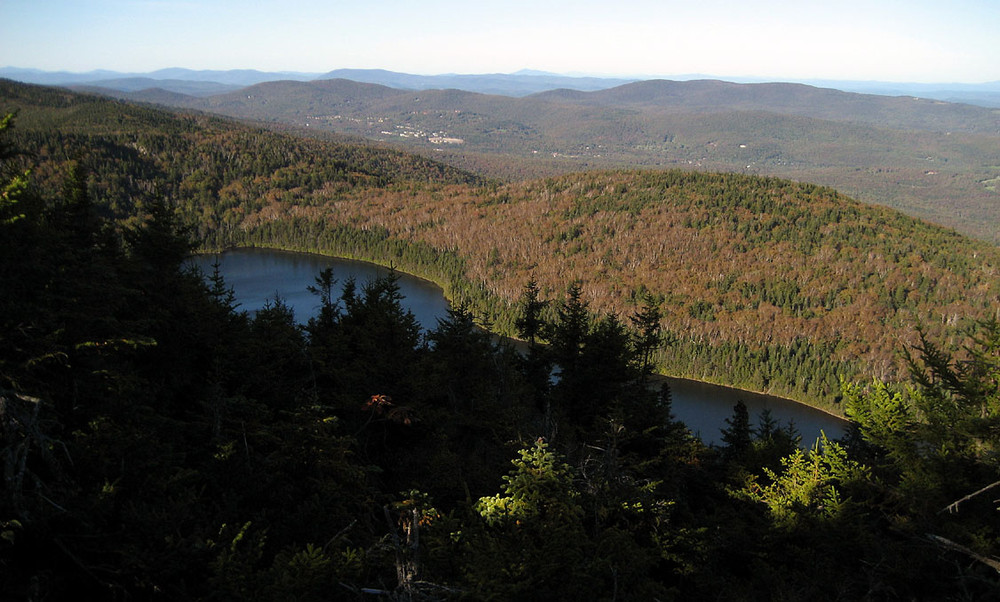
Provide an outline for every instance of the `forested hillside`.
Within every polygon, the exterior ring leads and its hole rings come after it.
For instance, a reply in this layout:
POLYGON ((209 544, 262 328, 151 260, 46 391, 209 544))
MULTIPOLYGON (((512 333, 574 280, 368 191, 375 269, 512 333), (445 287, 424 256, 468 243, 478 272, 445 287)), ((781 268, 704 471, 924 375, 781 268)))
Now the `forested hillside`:
POLYGON ((657 356, 658 366, 670 373, 776 393, 839 411, 840 379, 901 378, 906 372, 898 348, 916 341, 918 327, 935 337, 968 321, 991 316, 998 285, 998 250, 888 210, 868 207, 821 187, 747 175, 620 171, 595 172, 509 185, 483 184, 473 175, 409 155, 350 142, 295 138, 200 115, 178 115, 94 97, 8 83, 4 89, 7 106, 21 109, 15 134, 35 165, 33 180, 47 194, 58 194, 72 159, 84 169, 99 210, 127 225, 135 221, 135 199, 160 197, 178 210, 201 244, 215 249, 231 245, 279 246, 379 261, 433 279, 501 333, 515 334, 515 307, 528 280, 537 280, 543 299, 558 299, 576 281, 591 311, 625 316, 649 297, 658 303, 671 344, 657 356))
POLYGON ((994 135, 998 133, 998 119, 994 111, 977 106, 943 102, 910 96, 887 96, 853 93, 801 84, 779 83, 741 84, 715 80, 675 81, 664 80, 648 80, 592 92, 555 91, 538 94, 535 98, 553 98, 578 104, 632 108, 657 108, 686 113, 717 113, 725 111, 760 112, 792 115, 900 130, 923 130, 933 132, 961 132, 994 135))
POLYGON ((773 392, 830 406, 839 392, 839 377, 900 379, 906 369, 898 353, 899 345, 913 343, 920 327, 933 334, 971 319, 991 316, 1000 285, 997 276, 1000 254, 996 249, 890 211, 865 206, 824 188, 750 176, 664 172, 596 172, 495 188, 371 192, 362 198, 334 200, 308 209, 276 206, 244 222, 253 228, 238 239, 261 244, 276 238, 303 250, 345 245, 334 232, 360 224, 372 235, 412 242, 461 257, 464 276, 482 289, 467 294, 497 327, 510 333, 510 309, 528 278, 536 279, 545 298, 559 298, 568 281, 578 282, 593 311, 626 314, 650 295, 659 302, 673 346, 662 355, 661 364, 671 373, 773 392))
POLYGON ((100 204, 118 218, 134 214, 133 199, 151 194, 170 199, 195 222, 215 229, 274 200, 306 199, 322 187, 334 194, 354 188, 385 187, 397 182, 473 183, 478 177, 419 157, 344 139, 341 143, 278 134, 201 114, 178 114, 112 101, 99 97, 0 81, 0 98, 6 110, 18 112, 17 141, 37 167, 36 182, 53 190, 59 188, 60 171, 71 161, 81 162, 91 174, 100 204))
MULTIPOLYGON (((964 350, 954 353, 937 338, 921 338, 909 349, 911 374, 906 387, 875 381, 843 386, 844 406, 855 427, 843 441, 801 442, 794 428, 736 405, 718 447, 706 448, 671 417, 670 390, 651 387, 650 357, 665 341, 657 299, 647 293, 627 316, 592 313, 587 289, 567 272, 558 296, 547 304, 536 282, 523 285, 512 325, 529 344, 524 354, 481 330, 466 307, 457 307, 424 338, 403 305, 393 276, 369 282, 337 282, 329 270, 315 275, 320 314, 302 328, 280 300, 253 315, 237 311, 231 292, 218 274, 201 274, 182 267, 196 243, 184 235, 182 217, 207 200, 136 192, 113 219, 103 199, 123 185, 94 174, 116 174, 99 160, 131 136, 138 117, 170 118, 118 106, 118 125, 101 135, 52 134, 51 150, 84 155, 57 177, 63 163, 10 139, 11 118, 0 120, 0 463, 0 593, 8 599, 289 600, 809 600, 826 599, 997 600, 1000 540, 993 492, 998 485, 1000 323, 989 320, 958 336, 964 350)), ((661 194, 677 187, 702 220, 675 226, 693 230, 691 251, 728 237, 808 251, 823 242, 789 240, 774 232, 813 231, 849 225, 876 256, 896 248, 895 230, 914 235, 914 254, 925 250, 919 238, 946 235, 890 214, 869 212, 826 191, 775 181, 665 173, 579 176, 531 185, 550 192, 551 213, 571 227, 575 212, 610 211, 600 194, 580 196, 579 183, 615 181, 618 212, 635 215, 684 201, 661 194), (728 212, 771 215, 749 223, 773 228, 732 232, 728 212), (804 205, 841 216, 812 223, 804 205), (737 204, 711 193, 732 184, 737 204), (884 220, 870 233, 863 222, 881 214, 884 220)), ((475 190, 456 184, 418 184, 395 178, 377 188, 348 169, 340 207, 374 202, 408 197, 424 212, 460 193, 484 221, 496 207, 518 208, 527 189, 475 190)), ((820 306, 787 288, 754 289, 741 271, 725 290, 746 305, 799 297, 804 312, 820 306)), ((281 139, 233 128, 248 157, 281 139)), ((257 237, 287 226, 259 210, 245 231, 257 237)), ((359 243, 392 241, 361 223, 337 230, 359 243)), ((933 257, 912 267, 918 272, 959 274, 933 257)), ((323 207, 306 203, 296 223, 332 232, 308 214, 323 207)), ((982 250, 952 234, 954 251, 982 250)), ((558 243, 565 250, 582 242, 583 231, 558 243)), ((189 132, 196 141, 212 130, 211 123, 189 132)), ((413 244, 396 243, 400 258, 415 252, 413 244)), ((26 130, 19 141, 48 139, 26 130)), ((322 199, 323 186, 302 200, 322 199)), ((181 184, 163 190, 187 195, 181 184)))
POLYGON ((1000 242, 997 179, 1000 175, 1000 118, 994 109, 922 99, 858 94, 794 84, 739 84, 717 81, 644 81, 592 92, 558 90, 520 99, 452 90, 404 90, 344 80, 311 82, 270 82, 207 98, 166 97, 157 92, 135 98, 316 131, 347 133, 385 142, 456 165, 511 180, 522 180, 598 168, 674 168, 767 175, 826 185, 863 202, 885 205, 994 243, 1000 242))

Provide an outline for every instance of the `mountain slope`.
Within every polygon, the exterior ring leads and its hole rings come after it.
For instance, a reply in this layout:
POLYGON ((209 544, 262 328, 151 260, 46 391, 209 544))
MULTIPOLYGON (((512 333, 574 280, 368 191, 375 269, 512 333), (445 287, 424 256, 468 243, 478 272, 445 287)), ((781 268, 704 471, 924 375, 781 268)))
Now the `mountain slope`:
POLYGON ((35 183, 55 193, 60 189, 68 160, 76 160, 92 173, 101 186, 98 197, 112 214, 124 220, 135 213, 135 202, 154 191, 182 209, 204 229, 234 222, 248 211, 278 197, 287 200, 307 198, 318 188, 339 191, 408 182, 477 183, 478 177, 417 156, 367 144, 296 137, 243 125, 228 119, 200 114, 177 114, 100 97, 0 80, 0 111, 18 113, 15 132, 19 145, 42 160, 35 170, 35 183))
POLYGON ((993 242, 1000 242, 1000 112, 984 108, 903 98, 853 94, 793 84, 733 84, 719 81, 639 82, 597 92, 557 91, 520 98, 447 90, 404 90, 343 80, 327 80, 312 82, 267 82, 242 91, 205 98, 168 98, 149 96, 144 98, 246 119, 356 135, 386 142, 489 175, 508 178, 529 178, 594 168, 637 167, 673 167, 770 175, 825 184, 866 202, 886 205, 993 242))
POLYGON ((296 248, 319 249, 343 239, 342 229, 363 223, 389 253, 360 256, 405 264, 405 255, 393 255, 397 239, 422 248, 445 249, 463 259, 462 278, 474 284, 456 295, 501 328, 511 328, 513 306, 528 279, 536 279, 546 297, 559 300, 569 282, 579 282, 591 310, 630 315, 647 294, 660 301, 671 344, 661 360, 670 373, 830 404, 839 393, 839 379, 902 378, 906 372, 898 350, 915 342, 918 325, 936 337, 970 319, 992 316, 999 289, 1000 249, 882 208, 870 207, 844 197, 830 189, 770 178, 732 174, 615 171, 578 174, 484 190, 453 187, 422 191, 369 190, 364 196, 315 199, 309 208, 278 204, 246 217, 237 239, 264 245, 269 240, 293 241, 296 248))
POLYGON ((758 111, 828 120, 856 122, 894 129, 945 132, 962 132, 995 135, 1000 134, 1000 112, 981 107, 910 97, 893 97, 869 94, 857 94, 799 84, 783 83, 743 84, 712 80, 679 81, 649 80, 593 92, 575 92, 555 91, 534 95, 538 98, 601 106, 662 109, 689 112, 758 111))
MULTIPOLYGON (((37 157, 36 183, 58 192, 68 159, 78 157, 94 176, 94 196, 109 213, 126 222, 136 214, 135 201, 157 193, 182 211, 200 237, 214 245, 253 244, 342 253, 377 260, 438 279, 452 295, 503 330, 512 331, 515 302, 527 280, 536 278, 549 298, 558 299, 569 283, 578 280, 591 310, 629 315, 647 294, 659 300, 673 344, 661 360, 671 372, 830 404, 839 391, 839 378, 900 377, 904 371, 897 353, 921 324, 932 336, 970 319, 992 316, 1000 290, 1000 249, 882 208, 866 206, 824 187, 746 174, 714 174, 678 171, 599 171, 483 188, 473 176, 418 157, 367 145, 298 138, 203 115, 178 114, 66 91, 0 82, 0 107, 20 110, 16 129, 20 145, 37 157)), ((386 89, 373 88, 387 102, 398 101, 386 89)))
POLYGON ((492 94, 518 97, 559 88, 578 90, 600 90, 629 83, 635 79, 584 77, 573 77, 547 73, 531 72, 520 72, 512 74, 448 74, 427 76, 393 72, 379 69, 337 69, 319 77, 316 79, 346 79, 404 89, 417 90, 446 89, 450 88, 485 94, 492 94))

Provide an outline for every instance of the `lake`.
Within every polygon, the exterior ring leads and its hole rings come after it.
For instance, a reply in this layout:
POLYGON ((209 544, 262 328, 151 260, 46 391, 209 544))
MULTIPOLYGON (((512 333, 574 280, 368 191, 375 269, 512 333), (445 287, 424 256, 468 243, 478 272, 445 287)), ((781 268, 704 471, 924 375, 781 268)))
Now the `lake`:
POLYGON ((720 429, 725 428, 725 420, 732 417, 734 405, 741 400, 747 405, 752 427, 756 427, 760 415, 766 408, 782 428, 791 421, 802 436, 802 446, 811 447, 822 431, 832 440, 843 436, 847 421, 807 405, 788 399, 687 379, 667 378, 672 392, 673 412, 677 419, 685 423, 691 431, 707 443, 721 443, 720 429))
MULTIPOLYGON (((321 271, 329 266, 338 282, 334 292, 350 277, 354 277, 359 288, 367 281, 389 273, 388 269, 374 264, 313 254, 261 249, 240 249, 218 254, 196 255, 190 262, 211 275, 214 262, 219 262, 221 272, 227 285, 233 288, 240 309, 253 312, 280 297, 294 312, 298 322, 304 323, 319 311, 319 298, 307 290, 321 271)), ((767 408, 782 427, 791 421, 802 435, 804 446, 811 446, 822 430, 831 438, 842 436, 846 421, 806 405, 791 400, 685 379, 668 378, 672 393, 674 415, 705 442, 711 444, 720 442, 720 429, 725 427, 725 420, 733 415, 733 408, 740 399, 748 406, 752 425, 756 426, 761 412, 767 408)), ((438 319, 447 317, 448 304, 440 287, 427 281, 397 271, 404 302, 424 329, 435 329, 438 319)))
MULTIPOLYGON (((303 324, 319 313, 320 297, 309 292, 307 287, 316 285, 315 279, 323 269, 332 268, 337 283, 334 287, 334 296, 338 297, 342 286, 350 276, 355 279, 359 293, 366 282, 389 274, 389 269, 375 264, 314 254, 263 249, 238 249, 219 254, 201 254, 192 258, 191 263, 198 266, 206 275, 212 275, 214 263, 218 262, 227 286, 232 287, 240 309, 252 313, 279 298, 294 311, 297 321, 303 324)), ((428 330, 436 327, 438 318, 446 318, 449 306, 441 288, 431 282, 397 271, 399 287, 405 298, 403 303, 414 315, 421 327, 428 330)))

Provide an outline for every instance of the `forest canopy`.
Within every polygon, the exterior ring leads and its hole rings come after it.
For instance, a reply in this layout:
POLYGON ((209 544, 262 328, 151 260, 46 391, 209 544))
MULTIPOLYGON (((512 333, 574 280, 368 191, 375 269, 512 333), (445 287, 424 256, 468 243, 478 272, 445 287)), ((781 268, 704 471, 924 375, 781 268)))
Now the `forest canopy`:
POLYGON ((398 153, 346 144, 340 150, 201 116, 181 116, 44 89, 8 85, 23 111, 0 122, 0 445, 4 480, 0 504, 0 592, 17 599, 128 598, 180 600, 551 599, 637 600, 997 599, 1000 535, 995 519, 1000 415, 1000 323, 986 318, 995 300, 995 250, 890 212, 865 208, 821 187, 731 174, 603 172, 503 187, 398 153), (449 284, 457 301, 446 319, 424 335, 405 307, 394 275, 360 283, 320 272, 313 287, 321 311, 303 326, 280 299, 252 315, 241 311, 221 274, 192 271, 184 261, 198 245, 268 244, 365 253, 432 272, 449 284), (853 429, 841 440, 802 441, 795 429, 737 404, 717 446, 706 447, 672 416, 670 387, 656 387, 651 371, 670 364, 709 366, 718 379, 822 383, 824 395, 837 395, 853 429), (836 383, 850 357, 871 367, 876 351, 902 355, 902 370, 836 383), (478 326, 488 321, 529 342, 523 353, 478 326), (488 233, 500 223, 519 227, 509 243, 488 233), (764 346, 748 335, 764 323, 771 330, 764 346), (549 252, 560 259, 561 273, 542 261, 549 252), (502 312, 483 311, 497 299, 502 312))
POLYGON ((135 227, 141 199, 159 198, 176 211, 202 249, 252 245, 321 252, 389 264, 439 283, 456 305, 465 304, 499 333, 514 334, 517 302, 525 281, 535 280, 542 300, 556 301, 575 280, 593 312, 628 316, 647 295, 659 302, 669 347, 654 355, 655 366, 662 372, 782 395, 842 413, 840 380, 904 379, 908 371, 898 349, 918 342, 918 328, 952 346, 956 329, 990 316, 997 291, 997 249, 888 210, 861 205, 827 188, 759 176, 668 171, 600 171, 504 185, 421 158, 344 139, 301 138, 200 114, 181 114, 47 88, 0 82, 5 104, 20 111, 15 136, 39 190, 50 196, 59 194, 73 162, 81 166, 99 215, 135 227))

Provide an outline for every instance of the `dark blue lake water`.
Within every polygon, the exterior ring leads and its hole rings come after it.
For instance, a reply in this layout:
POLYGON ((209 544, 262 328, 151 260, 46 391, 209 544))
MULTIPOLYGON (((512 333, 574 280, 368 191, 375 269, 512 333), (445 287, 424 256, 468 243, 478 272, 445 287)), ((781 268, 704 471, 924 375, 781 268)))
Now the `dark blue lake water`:
MULTIPOLYGON (((319 255, 262 249, 233 250, 219 255, 209 254, 196 256, 191 261, 209 275, 218 260, 225 283, 233 288, 241 309, 253 312, 279 297, 294 310, 297 320, 303 324, 318 312, 319 299, 306 290, 324 268, 331 267, 340 285, 349 277, 354 277, 359 287, 369 280, 389 273, 388 269, 374 264, 319 255)), ((846 421, 806 405, 789 400, 686 379, 668 379, 671 386, 674 414, 707 443, 720 443, 720 429, 725 427, 725 420, 733 415, 733 408, 740 399, 748 406, 752 425, 756 426, 760 413, 767 408, 783 427, 791 420, 802 435, 804 445, 810 447, 823 430, 831 439, 842 436, 846 421)), ((448 304, 441 289, 431 282, 397 272, 404 302, 424 329, 434 329, 438 319, 447 316, 448 304)))
MULTIPOLYGON (((240 249, 218 254, 205 254, 196 256, 190 261, 206 274, 212 274, 214 263, 219 262, 221 272, 227 285, 232 287, 242 310, 253 312, 280 297, 284 303, 292 308, 298 321, 303 324, 319 312, 319 298, 307 290, 322 270, 332 266, 334 277, 339 283, 333 288, 336 296, 346 280, 353 276, 359 291, 366 282, 388 274, 390 270, 376 264, 313 254, 261 249, 240 249)), ((405 297, 405 304, 423 328, 428 330, 436 327, 438 318, 446 318, 449 305, 441 288, 433 283, 397 271, 401 292, 405 297)))

